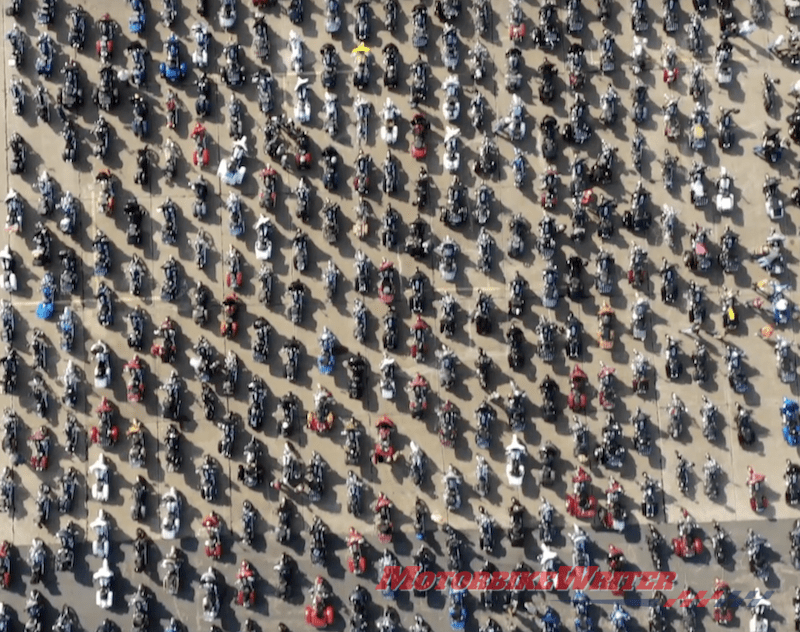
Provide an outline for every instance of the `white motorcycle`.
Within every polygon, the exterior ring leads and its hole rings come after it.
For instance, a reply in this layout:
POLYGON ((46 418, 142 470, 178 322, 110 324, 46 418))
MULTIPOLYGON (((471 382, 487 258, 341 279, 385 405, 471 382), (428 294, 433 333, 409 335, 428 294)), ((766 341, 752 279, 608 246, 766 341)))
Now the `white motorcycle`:
POLYGON ((94 372, 94 384, 97 389, 109 388, 112 379, 110 357, 110 352, 107 344, 102 341, 98 341, 91 346, 90 352, 94 357, 96 364, 94 372))
POLYGON ((2 286, 5 291, 10 292, 16 292, 18 288, 17 275, 13 272, 14 262, 14 258, 9 246, 7 244, 0 252, 0 266, 2 266, 2 286))
POLYGON ((109 610, 113 606, 114 594, 112 586, 113 583, 114 573, 109 566, 108 560, 104 559, 100 569, 93 574, 93 581, 97 584, 96 599, 96 605, 104 610, 109 610))
POLYGON ((400 111, 390 98, 387 98, 384 106, 381 111, 381 115, 383 123, 381 130, 381 138, 388 144, 392 145, 397 142, 399 132, 398 123, 400 116, 400 111))
POLYGON ((311 110, 310 101, 308 95, 308 85, 310 81, 308 78, 299 78, 295 86, 295 94, 294 117, 297 122, 302 124, 306 124, 310 121, 311 115, 311 110))
POLYGON ((237 0, 223 0, 218 13, 219 26, 224 30, 229 30, 235 25, 237 18, 237 9, 236 4, 237 0))
POLYGON ((677 212, 675 208, 666 204, 662 206, 661 220, 662 234, 664 241, 670 248, 674 247, 675 241, 675 233, 677 221, 677 212))
POLYGON ((97 501, 102 502, 108 502, 110 491, 110 486, 109 469, 103 454, 100 454, 98 459, 89 469, 90 473, 95 476, 95 481, 92 486, 91 490, 92 498, 97 501))
POLYGON ((760 589, 756 589, 756 593, 754 598, 750 603, 750 607, 752 616, 749 625, 750 632, 769 632, 770 626, 768 615, 768 611, 772 606, 771 602, 763 597, 760 589))
POLYGON ((173 540, 177 538, 181 527, 180 512, 181 502, 175 488, 171 487, 162 497, 161 502, 163 513, 161 521, 161 535, 164 540, 173 540))
POLYGON ((262 214, 257 221, 254 226, 257 237, 255 244, 255 252, 257 260, 264 261, 270 260, 272 255, 272 240, 270 236, 272 229, 272 222, 268 217, 262 214))
POLYGON ((335 94, 328 92, 325 93, 324 112, 324 119, 323 128, 332 139, 338 134, 339 128, 338 118, 339 114, 338 98, 335 94))
POLYGON ((192 54, 192 60, 195 66, 202 69, 208 68, 208 53, 210 41, 210 37, 208 29, 208 25, 204 22, 199 22, 192 25, 191 32, 197 47, 192 54))
POLYGON ((108 558, 110 551, 110 526, 104 510, 100 509, 97 518, 89 525, 96 535, 96 539, 92 543, 92 550, 94 555, 105 560, 108 558))
POLYGON ((508 482, 510 486, 520 487, 522 485, 526 469, 523 465, 523 460, 527 453, 526 447, 520 442, 516 433, 515 433, 510 444, 505 448, 505 452, 507 461, 506 466, 506 471, 508 482))
POLYGON ((634 43, 631 57, 633 73, 638 76, 645 68, 647 56, 646 47, 647 42, 646 38, 634 36, 634 43))
POLYGON ((291 30, 289 36, 290 66, 295 73, 302 73, 304 70, 304 46, 302 38, 293 30, 291 30))
POLYGON ((244 136, 234 141, 230 159, 220 161, 220 165, 217 171, 217 174, 227 186, 236 186, 241 185, 247 170, 242 163, 243 159, 247 156, 247 138, 244 136))
POLYGON ((442 111, 446 121, 453 122, 457 120, 460 114, 460 104, 459 100, 460 92, 460 84, 459 80, 454 74, 445 79, 443 84, 444 96, 442 107, 442 111))
MULTIPOLYGON (((396 385, 394 379, 390 379, 389 377, 382 377, 380 382, 381 394, 385 400, 393 400, 396 395, 396 385)), ((395 359, 385 355, 379 367, 382 376, 393 376, 396 369, 397 364, 395 359)))
POLYGON ((454 173, 458 171, 460 164, 459 133, 458 128, 448 127, 445 134, 444 141, 443 164, 445 169, 451 173, 454 173))
POLYGON ((733 181, 726 168, 722 167, 720 177, 717 183, 717 193, 715 199, 715 205, 719 213, 730 213, 734 207, 735 201, 733 191, 733 181))

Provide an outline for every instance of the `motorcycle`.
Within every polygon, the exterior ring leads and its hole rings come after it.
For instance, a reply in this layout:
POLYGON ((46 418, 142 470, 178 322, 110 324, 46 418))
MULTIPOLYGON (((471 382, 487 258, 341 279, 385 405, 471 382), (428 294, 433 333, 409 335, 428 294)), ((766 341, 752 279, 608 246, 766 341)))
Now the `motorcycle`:
POLYGON ((768 504, 768 500, 762 489, 766 476, 762 474, 756 473, 752 467, 748 466, 748 477, 746 481, 750 496, 750 505, 752 510, 756 513, 762 513, 768 504))
POLYGON ((506 473, 509 485, 513 487, 522 487, 525 472, 525 468, 523 464, 525 456, 527 455, 527 449, 519 440, 515 432, 510 443, 505 449, 506 459, 506 473))
POLYGON ((441 38, 442 45, 441 52, 443 62, 446 69, 450 72, 455 72, 459 64, 460 59, 458 34, 455 25, 451 23, 448 23, 444 26, 441 38))

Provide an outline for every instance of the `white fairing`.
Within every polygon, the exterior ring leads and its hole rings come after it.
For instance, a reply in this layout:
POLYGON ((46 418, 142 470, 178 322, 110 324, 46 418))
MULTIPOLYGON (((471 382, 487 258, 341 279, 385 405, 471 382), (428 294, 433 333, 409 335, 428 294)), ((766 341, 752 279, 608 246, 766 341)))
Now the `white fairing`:
POLYGON ((6 272, 3 275, 2 283, 3 281, 3 289, 9 292, 16 292, 18 287, 17 282, 17 275, 11 272, 6 272))
POLYGON ((180 502, 173 487, 172 489, 163 496, 162 503, 163 518, 161 524, 161 535, 164 540, 175 540, 180 529, 180 502))
POLYGON ((453 139, 457 139, 459 132, 458 128, 448 127, 444 139, 443 166, 452 173, 458 171, 460 164, 460 151, 456 151, 451 154, 448 150, 448 145, 453 139))
POLYGON ((93 499, 99 502, 107 502, 109 498, 109 484, 100 481, 96 481, 92 487, 92 495, 93 499))
POLYGON ((521 486, 523 482, 525 471, 524 467, 520 469, 521 474, 517 476, 512 474, 512 467, 510 463, 506 465, 506 472, 509 486, 521 486))

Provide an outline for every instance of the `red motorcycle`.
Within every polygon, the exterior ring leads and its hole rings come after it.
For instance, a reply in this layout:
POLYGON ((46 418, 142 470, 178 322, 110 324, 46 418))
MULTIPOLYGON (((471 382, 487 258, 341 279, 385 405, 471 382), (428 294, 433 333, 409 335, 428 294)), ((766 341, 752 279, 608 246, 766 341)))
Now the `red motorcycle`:
MULTIPOLYGON (((607 561, 609 566, 609 570, 615 573, 622 571, 625 560, 625 556, 621 550, 613 545, 609 545, 608 550, 607 561)), ((623 593, 618 584, 616 589, 611 593, 617 596, 624 594, 623 593)))
POLYGON ((295 163, 297 168, 301 170, 306 170, 311 168, 312 164, 312 157, 310 149, 310 141, 308 136, 305 132, 301 131, 296 135, 295 141, 296 141, 295 163))
POLYGON ((765 480, 765 475, 756 473, 751 466, 748 466, 748 477, 746 483, 750 492, 750 505, 752 510, 757 513, 762 513, 768 505, 768 501, 766 496, 762 491, 762 486, 765 480))
POLYGON ((330 591, 322 577, 318 577, 313 588, 310 605, 306 606, 305 611, 305 619, 306 623, 316 628, 324 628, 332 624, 335 618, 335 610, 329 602, 331 595, 330 591))
POLYGON ((573 485, 573 494, 567 494, 566 507, 567 513, 572 516, 579 519, 593 519, 597 513, 598 505, 596 497, 589 493, 589 486, 592 481, 592 477, 580 466, 577 473, 572 479, 573 485))
POLYGON ((688 559, 700 554, 704 551, 703 538, 696 535, 698 528, 696 524, 687 511, 682 510, 683 520, 679 525, 679 536, 672 539, 672 547, 674 554, 681 558, 688 559))
POLYGON ((348 564, 348 568, 351 573, 358 575, 363 574, 366 570, 367 562, 362 550, 364 540, 363 536, 350 526, 349 534, 346 543, 349 551, 348 564))
POLYGON ((269 165, 261 171, 259 175, 261 179, 262 188, 259 197, 259 203, 262 208, 275 208, 277 200, 277 171, 269 165))
POLYGON ((49 464, 49 455, 51 443, 49 431, 46 427, 42 426, 31 435, 29 442, 31 445, 31 455, 30 462, 33 469, 39 472, 46 470, 49 464))
POLYGON ((516 44, 520 43, 525 36, 527 31, 526 26, 522 18, 519 22, 513 21, 509 26, 509 37, 512 42, 516 44))
POLYGON ((413 141, 411 151, 413 157, 418 160, 424 159, 427 155, 427 134, 430 128, 430 125, 424 115, 418 113, 414 115, 411 121, 413 137, 413 141))
POLYGON ((396 450, 392 444, 392 438, 395 428, 395 424, 388 416, 384 415, 375 424, 379 434, 379 439, 375 446, 371 461, 376 465, 380 463, 393 463, 397 456, 396 450))
POLYGON ((571 384, 570 393, 568 399, 568 405, 571 411, 577 412, 585 410, 587 402, 586 388, 588 384, 588 375, 583 371, 579 365, 575 365, 569 375, 571 384))
POLYGON ((90 440, 94 443, 99 443, 105 447, 109 447, 114 445, 118 439, 119 431, 117 427, 112 424, 112 420, 114 408, 105 396, 95 411, 99 416, 98 425, 91 429, 90 440))
POLYGON ((145 388, 143 369, 139 356, 135 355, 132 360, 124 365, 124 369, 130 375, 130 379, 127 385, 127 397, 128 401, 135 403, 141 402, 144 396, 145 388))
POLYGON ((335 421, 335 416, 328 402, 332 401, 332 394, 328 391, 323 389, 315 395, 315 411, 307 413, 307 419, 306 424, 307 428, 319 434, 326 433, 331 429, 335 421))
POLYGON ((580 205, 584 211, 588 212, 591 207, 595 204, 597 200, 597 196, 592 188, 590 188, 583 191, 580 201, 580 205))
POLYGON ((221 517, 216 512, 212 512, 204 518, 201 524, 206 530, 207 534, 207 538, 205 542, 205 552, 208 557, 219 560, 222 554, 221 531, 221 517))
POLYGON ((238 324, 237 319, 240 303, 238 297, 234 292, 223 300, 223 313, 224 319, 220 326, 220 335, 226 338, 231 339, 237 335, 238 331, 238 324))
POLYGON ((713 617, 716 623, 720 625, 727 625, 732 622, 734 613, 731 596, 731 588, 727 583, 717 577, 715 580, 715 590, 713 596, 715 602, 713 612, 713 617))
POLYGON ((393 523, 391 519, 391 511, 393 504, 384 493, 381 492, 375 506, 375 511, 377 518, 377 525, 379 541, 384 544, 391 543, 393 538, 393 523))
POLYGON ((4 540, 0 544, 0 585, 4 588, 8 588, 11 582, 11 545, 8 541, 4 540))
POLYGON ((205 166, 209 165, 210 155, 207 145, 206 129, 205 126, 198 122, 194 127, 191 134, 191 138, 195 141, 195 148, 192 155, 193 165, 205 166))
POLYGON ((107 12, 98 21, 98 28, 101 35, 96 44, 96 53, 101 59, 103 63, 109 62, 114 48, 114 32, 116 27, 115 23, 107 12))
POLYGON ((418 316, 416 321, 412 327, 412 334, 414 338, 414 341, 411 346, 411 356, 415 359, 420 359, 424 358, 427 352, 427 338, 430 328, 430 326, 423 320, 421 316, 418 316))
POLYGON ((171 363, 175 361, 177 353, 177 331, 175 322, 168 316, 161 324, 159 328, 155 333, 155 337, 163 339, 161 344, 154 343, 151 347, 151 353, 158 358, 164 363, 171 363))
POLYGON ((248 608, 254 604, 256 599, 255 580, 255 570, 247 560, 242 561, 236 578, 237 596, 236 601, 238 605, 248 608))
POLYGON ((674 48, 670 47, 667 51, 664 58, 663 78, 664 82, 671 86, 678 78, 680 73, 678 65, 677 53, 674 48))
POLYGON ((379 277, 378 290, 379 298, 384 304, 391 305, 395 297, 395 273, 393 264, 391 262, 384 260, 381 265, 378 273, 379 277))

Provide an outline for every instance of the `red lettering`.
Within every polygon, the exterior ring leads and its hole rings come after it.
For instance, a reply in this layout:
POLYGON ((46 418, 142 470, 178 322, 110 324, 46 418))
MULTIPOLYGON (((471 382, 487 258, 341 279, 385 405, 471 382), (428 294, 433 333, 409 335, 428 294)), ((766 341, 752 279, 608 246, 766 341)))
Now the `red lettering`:
MULTIPOLYGON (((676 599, 670 599, 665 603, 665 607, 669 608, 674 606, 678 601, 681 601, 681 606, 687 607, 686 606, 691 604, 693 600, 693 594, 689 589, 685 589, 676 599)), ((659 576, 663 575, 660 572, 659 576)))
POLYGON ((447 583, 456 573, 452 571, 441 571, 436 574, 437 583, 436 583, 435 589, 441 591, 445 590, 447 583))
POLYGON ((472 578, 472 572, 458 572, 455 576, 451 583, 452 589, 459 591, 466 589, 470 585, 472 578))
POLYGON ((522 572, 515 572, 510 572, 507 589, 510 590, 524 590, 525 580, 526 582, 526 576, 530 573, 522 572))
POLYGON ((421 566, 410 566, 403 568, 399 566, 388 566, 384 568, 381 580, 376 589, 382 591, 386 590, 397 591, 397 590, 410 591, 414 584, 415 576, 420 572, 421 566))
POLYGON ((496 591, 505 590, 509 582, 509 572, 502 572, 498 571, 493 573, 487 589, 496 591))
POLYGON ((599 569, 597 566, 588 567, 580 566, 575 567, 561 566, 558 571, 558 577, 556 585, 557 590, 569 590, 571 585, 576 590, 584 590, 592 578, 599 569))
POLYGON ((674 584, 677 578, 677 572, 660 572, 658 576, 658 581, 655 590, 660 591, 669 591, 674 589, 674 584))
POLYGON ((543 590, 553 590, 558 577, 558 572, 547 572, 544 577, 544 583, 543 590))
POLYGON ((659 572, 653 571, 648 572, 643 572, 641 575, 641 580, 638 585, 637 588, 638 591, 655 591, 655 582, 659 575, 659 572))
POLYGON ((706 598, 707 591, 700 591, 697 595, 697 605, 700 607, 705 608, 711 600, 711 597, 706 598))
POLYGON ((614 573, 610 571, 599 571, 593 576, 590 588, 590 590, 611 590, 609 584, 614 573))
POLYGON ((487 589, 489 582, 492 578, 492 574, 488 572, 483 571, 473 574, 472 580, 469 585, 467 589, 470 591, 482 591, 487 589))
POLYGON ((436 574, 430 571, 426 571, 417 575, 414 581, 414 590, 419 592, 423 592, 429 590, 432 586, 436 578, 436 574))
POLYGON ((530 583, 532 587, 531 590, 544 590, 543 584, 545 580, 547 575, 546 570, 538 573, 530 573, 530 583))
POLYGON ((536 573, 529 572, 524 574, 524 589, 531 591, 537 590, 537 578, 540 574, 536 573))
POLYGON ((642 572, 634 571, 628 571, 620 573, 619 590, 624 591, 631 591, 635 588, 633 588, 635 580, 639 578, 642 574, 642 572))

